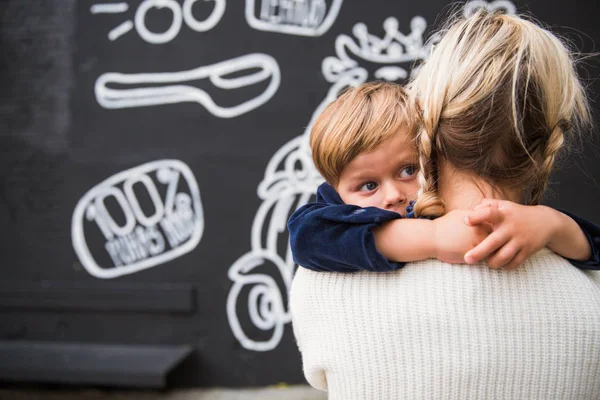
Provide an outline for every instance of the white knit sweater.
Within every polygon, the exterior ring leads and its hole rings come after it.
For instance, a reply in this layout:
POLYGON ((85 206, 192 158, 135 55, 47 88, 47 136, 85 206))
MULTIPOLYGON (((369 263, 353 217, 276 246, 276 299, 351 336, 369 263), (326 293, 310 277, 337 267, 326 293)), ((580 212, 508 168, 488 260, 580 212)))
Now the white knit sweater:
POLYGON ((451 399, 540 399, 600 399, 600 277, 597 272, 583 272, 545 248, 515 271, 493 270, 482 264, 473 266, 447 264, 434 260, 412 263, 397 271, 388 273, 363 272, 350 274, 315 272, 300 267, 293 281, 290 300, 294 331, 303 360, 304 373, 309 383, 316 388, 328 391, 330 400, 451 399))

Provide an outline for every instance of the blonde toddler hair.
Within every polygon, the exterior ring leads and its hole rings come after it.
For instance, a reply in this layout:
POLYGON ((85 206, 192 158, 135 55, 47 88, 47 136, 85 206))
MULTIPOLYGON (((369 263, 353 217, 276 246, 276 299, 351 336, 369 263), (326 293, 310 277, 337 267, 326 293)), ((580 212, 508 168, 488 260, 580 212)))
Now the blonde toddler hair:
POLYGON ((576 73, 571 52, 561 40, 549 31, 522 17, 492 13, 481 10, 469 17, 459 19, 451 24, 418 74, 409 85, 409 92, 422 112, 422 125, 416 136, 419 158, 419 176, 420 190, 415 209, 417 215, 438 216, 444 213, 444 206, 437 192, 437 166, 442 158, 459 170, 470 171, 501 189, 517 189, 523 191, 523 203, 533 205, 540 202, 557 155, 563 146, 567 134, 578 131, 582 126, 590 123, 589 105, 584 90, 576 73))
POLYGON ((334 101, 327 106, 319 116, 313 125, 310 136, 310 145, 315 166, 328 183, 335 187, 338 183, 343 169, 359 154, 373 150, 380 144, 395 135, 401 127, 406 127, 409 131, 410 138, 414 137, 415 120, 417 113, 410 110, 411 105, 403 87, 394 83, 376 81, 363 84, 357 87, 347 89, 334 101))

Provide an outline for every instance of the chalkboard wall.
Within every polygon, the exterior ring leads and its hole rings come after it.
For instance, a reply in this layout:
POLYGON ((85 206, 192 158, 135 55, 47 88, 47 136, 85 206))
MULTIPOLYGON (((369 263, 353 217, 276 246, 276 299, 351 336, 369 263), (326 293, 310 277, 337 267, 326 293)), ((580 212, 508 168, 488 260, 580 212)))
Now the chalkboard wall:
MULTIPOLYGON (((313 117, 345 86, 375 79, 405 81, 414 62, 426 59, 430 51, 423 42, 440 13, 451 8, 445 1, 337 0, 133 0, 129 1, 7 0, 0 2, 0 230, 0 272, 0 340, 69 343, 192 345, 196 351, 186 371, 186 384, 201 386, 240 386, 303 382, 300 359, 292 334, 286 296, 295 267, 287 248, 286 220, 296 207, 310 200, 321 180, 310 160, 306 139, 313 117)), ((590 131, 555 175, 546 202, 600 223, 598 142, 590 131)), ((594 1, 533 0, 521 3, 475 1, 469 5, 531 13, 568 38, 583 52, 597 51, 600 33, 594 1)), ((581 69, 593 101, 600 92, 598 59, 592 56, 581 69)))

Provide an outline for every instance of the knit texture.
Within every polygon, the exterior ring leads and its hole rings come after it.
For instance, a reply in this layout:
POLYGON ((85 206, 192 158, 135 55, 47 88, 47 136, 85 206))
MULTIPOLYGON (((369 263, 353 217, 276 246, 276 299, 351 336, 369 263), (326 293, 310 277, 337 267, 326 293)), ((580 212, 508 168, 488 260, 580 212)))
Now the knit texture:
POLYGON ((600 277, 598 272, 579 270, 547 249, 543 249, 515 271, 493 270, 484 265, 453 265, 431 260, 407 264, 405 268, 391 272, 325 273, 299 268, 293 281, 290 297, 294 333, 302 356, 305 377, 314 388, 329 391, 329 400, 452 399, 569 399, 600 399, 600 277))

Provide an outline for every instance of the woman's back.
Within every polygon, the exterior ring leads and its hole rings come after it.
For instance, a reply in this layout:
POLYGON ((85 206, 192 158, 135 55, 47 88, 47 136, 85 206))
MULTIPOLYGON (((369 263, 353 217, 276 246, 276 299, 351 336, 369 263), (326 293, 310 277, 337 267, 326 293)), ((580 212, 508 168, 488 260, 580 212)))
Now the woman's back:
POLYGON ((320 273, 299 268, 292 284, 290 304, 292 310, 294 331, 302 354, 305 374, 311 385, 330 391, 330 399, 508 399, 600 399, 600 277, 577 269, 545 248, 515 271, 493 270, 483 265, 450 265, 434 260, 413 263, 400 270, 389 273, 320 273))

